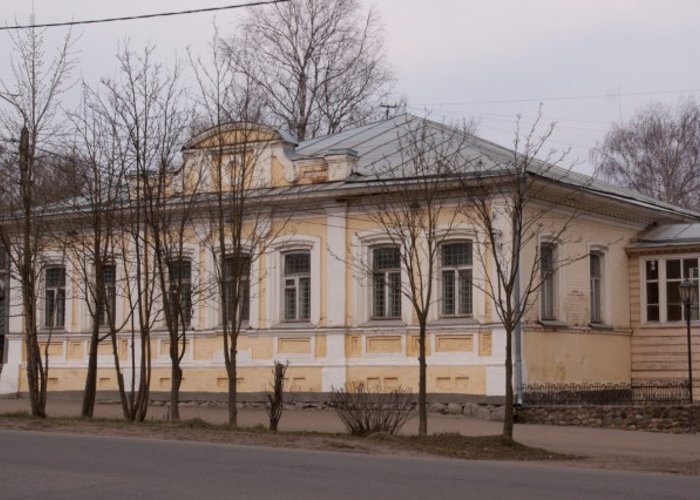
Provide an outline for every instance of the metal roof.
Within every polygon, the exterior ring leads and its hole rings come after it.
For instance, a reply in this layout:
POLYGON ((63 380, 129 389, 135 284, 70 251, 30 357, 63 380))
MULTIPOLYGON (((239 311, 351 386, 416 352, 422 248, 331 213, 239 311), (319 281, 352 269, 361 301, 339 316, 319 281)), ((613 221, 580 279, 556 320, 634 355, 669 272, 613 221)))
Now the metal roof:
POLYGON ((644 232, 638 237, 636 242, 632 247, 642 248, 646 247, 669 246, 678 246, 700 244, 700 223, 684 223, 682 224, 666 224, 654 227, 644 232))
MULTIPOLYGON (((511 150, 456 128, 408 114, 397 116, 333 134, 308 140, 301 143, 294 150, 293 159, 321 157, 331 154, 332 150, 349 149, 357 152, 358 160, 355 175, 361 177, 382 177, 397 178, 415 175, 410 169, 410 162, 406 162, 407 149, 414 148, 410 142, 417 138, 424 140, 432 147, 439 143, 441 153, 456 153, 465 159, 478 159, 482 162, 479 166, 480 172, 491 170, 507 171, 511 166, 515 153, 511 150)), ((539 175, 548 180, 567 185, 595 194, 642 207, 665 211, 686 219, 700 220, 700 213, 657 200, 632 189, 614 185, 585 174, 543 162, 533 162, 530 168, 531 175, 539 175)), ((465 168, 477 173, 473 167, 477 162, 464 161, 465 168)))

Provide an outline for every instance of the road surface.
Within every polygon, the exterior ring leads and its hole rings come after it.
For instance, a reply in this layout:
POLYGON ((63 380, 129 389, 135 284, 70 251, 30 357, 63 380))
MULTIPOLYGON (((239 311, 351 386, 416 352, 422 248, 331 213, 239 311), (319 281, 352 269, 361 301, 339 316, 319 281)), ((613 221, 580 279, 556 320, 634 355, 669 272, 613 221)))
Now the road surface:
POLYGON ((593 470, 561 466, 452 460, 448 459, 374 456, 356 454, 245 447, 201 443, 0 430, 0 499, 131 499, 148 498, 187 499, 350 499, 354 500, 427 498, 432 499, 490 499, 515 498, 522 499, 635 498, 697 499, 700 494, 700 478, 659 474, 593 470))

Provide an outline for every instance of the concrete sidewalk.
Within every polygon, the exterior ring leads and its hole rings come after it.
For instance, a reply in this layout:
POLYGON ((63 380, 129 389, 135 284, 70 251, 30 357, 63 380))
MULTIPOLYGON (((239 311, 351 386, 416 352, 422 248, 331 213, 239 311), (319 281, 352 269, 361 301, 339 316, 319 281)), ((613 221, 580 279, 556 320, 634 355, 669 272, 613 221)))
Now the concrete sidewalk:
MULTIPOLYGON (((523 424, 516 424, 514 434, 515 439, 524 444, 562 453, 591 457, 583 465, 590 465, 652 471, 675 472, 700 475, 700 434, 672 434, 577 427, 565 427, 523 424)), ((280 423, 280 431, 344 432, 344 428, 332 410, 306 409, 285 410, 280 423)), ((434 414, 430 413, 428 422, 429 432, 434 433, 455 432, 470 436, 500 434, 503 425, 499 422, 479 420, 460 416, 434 414)), ((181 407, 182 419, 200 418, 212 423, 224 423, 228 420, 226 407, 181 407)), ((50 400, 47 411, 50 416, 78 417, 80 410, 80 402, 69 400, 50 400)), ((263 409, 240 409, 239 414, 239 426, 267 425, 267 415, 263 409)), ((0 399, 0 413, 29 410, 29 402, 25 399, 0 399)), ((121 408, 115 404, 97 404, 94 416, 102 418, 121 418, 121 408)), ((166 407, 153 405, 149 410, 149 420, 166 420, 166 407)), ((413 434, 417 432, 417 417, 403 428, 404 433, 413 434)))

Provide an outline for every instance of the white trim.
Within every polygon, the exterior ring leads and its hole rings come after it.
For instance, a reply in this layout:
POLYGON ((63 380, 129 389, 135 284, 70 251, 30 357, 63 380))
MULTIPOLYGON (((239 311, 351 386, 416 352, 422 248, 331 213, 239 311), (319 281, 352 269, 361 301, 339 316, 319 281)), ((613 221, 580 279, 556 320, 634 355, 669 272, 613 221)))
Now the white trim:
POLYGON ((284 269, 283 254, 295 251, 309 251, 311 270, 310 278, 311 286, 311 307, 309 324, 318 325, 321 316, 320 305, 320 297, 322 292, 320 266, 321 262, 320 249, 320 241, 319 237, 291 235, 283 237, 278 241, 270 245, 266 257, 269 262, 266 280, 266 287, 267 325, 260 325, 261 328, 277 326, 292 325, 296 322, 285 321, 282 309, 284 288, 282 283, 284 269))
POLYGON ((650 255, 640 256, 639 261, 640 317, 640 323, 644 326, 679 326, 684 324, 685 320, 675 321, 668 321, 667 316, 667 286, 666 267, 665 263, 670 260, 697 259, 700 267, 700 254, 696 253, 678 253, 676 254, 650 255), (659 321, 649 322, 647 316, 646 274, 646 262, 657 261, 659 267, 658 272, 659 302, 659 321))

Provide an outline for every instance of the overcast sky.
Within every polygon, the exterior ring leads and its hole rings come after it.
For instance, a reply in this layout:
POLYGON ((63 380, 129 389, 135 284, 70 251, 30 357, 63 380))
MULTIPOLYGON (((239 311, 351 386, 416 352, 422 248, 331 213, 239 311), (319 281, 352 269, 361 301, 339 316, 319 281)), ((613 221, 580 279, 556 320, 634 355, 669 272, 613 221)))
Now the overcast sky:
MULTIPOLYGON (((545 120, 558 122, 552 147, 573 149, 569 160, 581 160, 580 170, 589 171, 588 152, 600 140, 613 122, 628 118, 640 107, 653 102, 676 103, 680 97, 695 96, 700 92, 700 3, 696 0, 499 0, 362 0, 367 7, 373 6, 380 12, 385 28, 389 62, 396 73, 398 94, 407 96, 410 111, 419 114, 429 110, 432 118, 449 121, 472 117, 480 121, 478 134, 507 146, 511 145, 516 114, 520 113, 527 122, 535 116, 540 100, 544 105, 545 120)), ((89 81, 115 71, 114 54, 119 43, 129 37, 135 47, 150 41, 158 46, 161 58, 184 57, 187 45, 197 50, 204 46, 211 35, 212 13, 186 16, 79 27, 80 74, 89 81)), ((38 23, 158 12, 241 3, 245 0, 121 0, 112 2, 89 0, 33 0, 38 23)), ((32 0, 0 0, 0 22, 7 24, 27 20, 32 8, 32 0)), ((223 33, 232 32, 243 14, 243 9, 220 12, 215 17, 223 33)), ((0 60, 8 61, 11 43, 6 32, 0 33, 0 60)), ((8 78, 7 64, 0 64, 0 76, 8 78)), ((62 30, 51 30, 51 36, 60 34, 62 30)))

